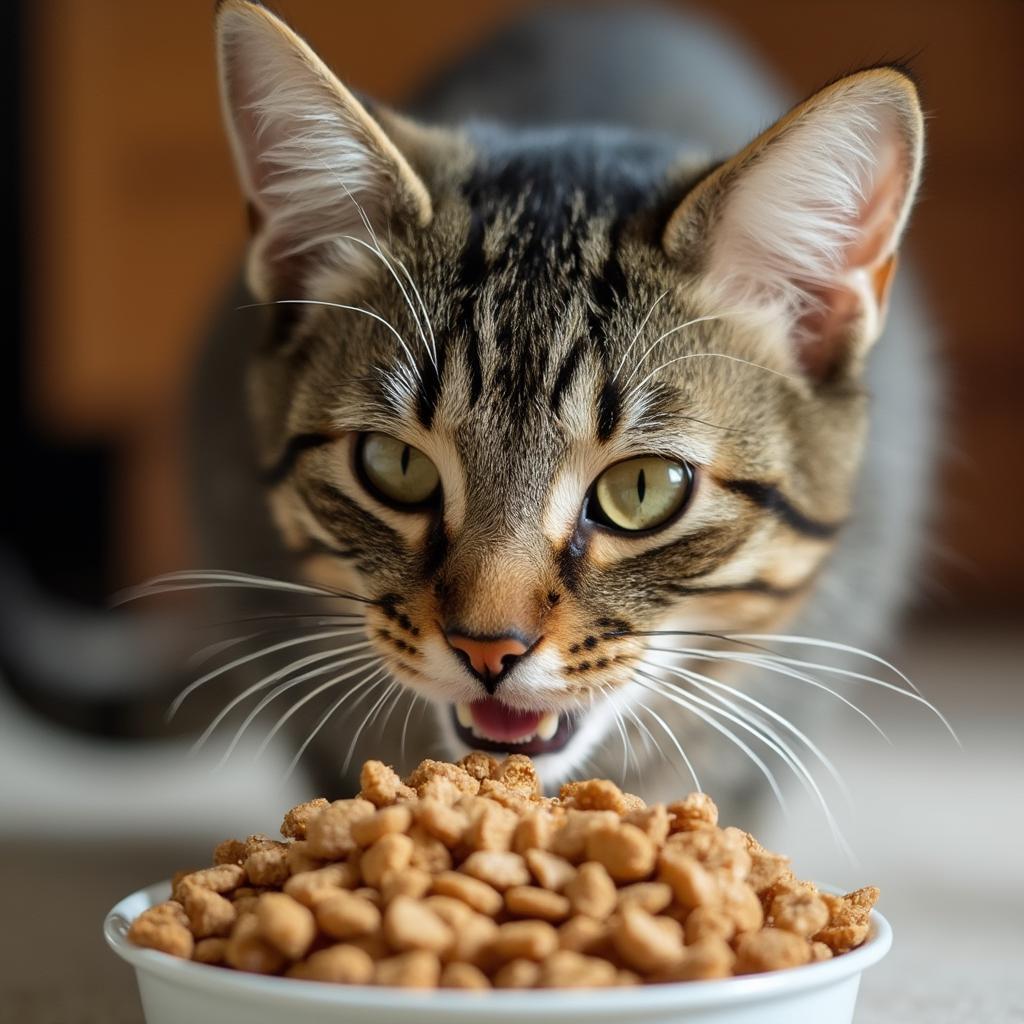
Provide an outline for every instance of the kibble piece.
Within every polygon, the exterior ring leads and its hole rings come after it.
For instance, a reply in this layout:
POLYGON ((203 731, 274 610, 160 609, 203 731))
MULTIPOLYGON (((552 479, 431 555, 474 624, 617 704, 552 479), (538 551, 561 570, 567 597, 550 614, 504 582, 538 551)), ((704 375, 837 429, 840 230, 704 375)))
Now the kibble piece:
POLYGON ((555 929, 548 923, 540 921, 513 921, 500 925, 490 947, 493 954, 501 961, 520 959, 539 961, 553 953, 558 947, 558 935, 555 929))
POLYGON ((736 924, 733 918, 722 909, 712 906, 698 906, 688 913, 685 919, 684 927, 687 944, 694 944, 706 939, 715 938, 730 941, 736 933, 736 924))
POLYGON ((549 956, 542 965, 537 983, 539 987, 552 988, 590 988, 611 987, 618 983, 618 971, 614 965, 605 959, 588 956, 568 950, 562 949, 549 956))
POLYGON ((548 810, 541 808, 536 808, 526 813, 519 822, 513 835, 512 848, 517 853, 524 854, 532 850, 547 850, 550 844, 555 831, 555 818, 548 810))
POLYGON ((505 892, 505 905, 510 914, 520 917, 535 918, 555 923, 563 921, 570 915, 570 904, 568 898, 540 887, 530 886, 514 886, 505 892))
POLYGON ((538 982, 540 975, 540 967, 536 962, 526 959, 516 959, 505 964, 494 974, 494 987, 501 989, 518 989, 533 988, 538 982))
POLYGON ((561 787, 560 798, 565 805, 585 810, 608 810, 619 816, 626 812, 626 802, 622 790, 609 780, 591 779, 577 782, 568 782, 561 787))
POLYGON ((469 818, 463 810, 448 805, 432 796, 419 801, 416 807, 416 820, 422 829, 445 844, 449 849, 455 847, 462 839, 470 824, 469 818))
POLYGON ((383 836, 363 852, 360 862, 360 868, 364 882, 373 887, 379 887, 384 876, 391 872, 401 872, 410 866, 415 848, 413 839, 403 833, 390 833, 383 836))
POLYGON ((351 944, 339 944, 315 951, 305 960, 292 966, 286 974, 290 977, 339 984, 369 984, 374 976, 374 961, 367 952, 351 944))
POLYGON ((189 873, 181 877, 173 888, 183 898, 186 891, 191 887, 204 888, 222 894, 231 892, 244 884, 246 875, 243 866, 232 863, 221 865, 189 873))
POLYGON ((260 936, 288 959, 294 961, 304 957, 313 943, 317 932, 317 921, 309 909, 284 893, 271 892, 260 895, 256 908, 260 936))
POLYGON ((497 759, 488 754, 478 751, 473 751, 459 761, 458 765, 471 776, 481 782, 486 779, 495 779, 499 763, 497 759))
POLYGON ((483 968, 490 963, 490 947, 498 927, 492 918, 473 912, 471 916, 453 928, 454 938, 452 945, 445 951, 444 958, 450 962, 465 962, 483 968))
POLYGON ((346 863, 328 865, 319 869, 292 875, 284 884, 283 891, 308 907, 313 907, 319 900, 327 897, 342 889, 350 889, 358 885, 359 877, 357 867, 346 863))
POLYGON ((194 938, 188 927, 186 914, 180 904, 169 901, 145 910, 133 921, 128 933, 128 938, 137 945, 187 959, 192 956, 194 949, 194 938))
POLYGON ((216 846, 213 853, 213 860, 215 865, 230 864, 240 865, 244 860, 246 856, 245 844, 237 839, 230 839, 224 841, 216 846))
POLYGON ((280 831, 283 836, 297 840, 304 840, 310 820, 324 808, 328 805, 328 801, 321 797, 298 805, 292 808, 285 814, 280 831))
POLYGON ((438 894, 432 894, 424 899, 423 903, 433 911, 447 924, 456 931, 477 914, 471 907, 459 900, 449 896, 438 894))
POLYGON ((462 864, 459 870, 486 883, 501 892, 515 885, 528 885, 530 880, 530 875, 522 856, 509 851, 477 851, 470 854, 462 864))
POLYGON ((411 861, 412 866, 431 873, 436 873, 450 869, 452 865, 452 856, 446 845, 442 841, 431 835, 419 825, 413 825, 408 834, 413 843, 413 849, 411 861))
POLYGON ((649 981, 664 982, 678 982, 719 979, 731 976, 735 959, 735 954, 727 942, 719 938, 710 937, 702 939, 692 945, 686 947, 681 961, 671 968, 649 977, 649 981))
POLYGON ((544 849, 528 849, 525 854, 525 859, 528 867, 533 876, 540 885, 549 890, 560 893, 576 875, 576 868, 566 860, 544 849))
POLYGON ((441 966, 437 956, 424 950, 416 950, 378 961, 375 966, 374 984, 381 986, 428 989, 437 987, 440 978, 441 966))
POLYGON ((681 832, 716 827, 718 820, 718 808, 705 793, 692 793, 682 800, 669 804, 667 810, 669 815, 671 832, 681 832))
POLYGON ((304 840, 297 840, 288 845, 286 856, 290 875, 316 870, 324 865, 324 861, 312 855, 309 850, 308 845, 304 840))
POLYGON ((537 798, 528 796, 519 791, 510 788, 503 783, 496 780, 488 779, 480 783, 479 795, 488 799, 515 813, 517 817, 517 821, 531 809, 537 798))
POLYGON ((663 882, 638 882, 619 889, 617 896, 617 904, 619 908, 630 903, 637 905, 651 914, 658 914, 668 908, 673 899, 673 892, 670 886, 663 882))
POLYGON ((386 905, 398 896, 408 896, 418 900, 430 891, 433 880, 429 873, 420 869, 411 866, 401 871, 386 872, 381 880, 379 897, 382 905, 386 905))
POLYGON ((769 917, 774 927, 793 932, 806 938, 819 932, 829 923, 829 911, 824 900, 813 890, 805 886, 798 886, 791 890, 778 893, 773 900, 769 909, 769 917))
POLYGON ((540 794, 540 783, 531 759, 524 755, 514 754, 506 757, 499 765, 491 777, 496 781, 501 783, 509 789, 531 798, 540 794))
POLYGON ((719 890, 714 877, 693 857, 678 848, 665 846, 658 859, 659 879, 671 887, 677 900, 686 907, 693 907, 715 904, 719 899, 719 890))
POLYGON ((480 782, 462 768, 457 765, 425 759, 406 780, 406 784, 413 789, 422 797, 429 794, 423 790, 433 779, 444 779, 450 782, 464 794, 475 795, 479 790, 480 782))
POLYGON ((602 863, 614 881, 622 883, 638 881, 649 877, 654 869, 656 861, 656 848, 648 836, 636 826, 624 823, 616 827, 600 826, 590 831, 586 840, 586 855, 588 860, 602 863))
POLYGON ((335 801, 319 811, 308 823, 306 840, 312 855, 329 860, 338 860, 347 856, 357 848, 351 830, 353 823, 374 813, 375 807, 370 801, 363 799, 335 801))
POLYGON ((618 920, 612 923, 611 930, 612 940, 619 955, 628 966, 642 973, 647 973, 667 970, 679 964, 683 958, 682 926, 670 918, 652 916, 638 906, 627 904, 617 916, 618 920))
POLYGON ((602 826, 617 827, 620 821, 619 817, 612 811, 588 811, 570 808, 566 816, 564 824, 555 832, 550 845, 551 851, 575 864, 579 863, 585 858, 587 837, 591 830, 602 826))
POLYGON ((225 897, 211 890, 193 886, 185 892, 184 907, 193 936, 198 939, 227 936, 231 931, 236 919, 237 913, 236 907, 225 897))
POLYGON ((224 956, 226 963, 237 970, 263 974, 275 974, 284 967, 286 959, 282 953, 264 939, 260 933, 260 927, 256 914, 246 914, 239 918, 225 947, 224 956))
POLYGON ((245 872, 251 883, 256 886, 281 886, 291 874, 287 847, 270 847, 256 850, 247 857, 244 863, 245 872))
POLYGON ((412 822, 412 813, 408 805, 396 804, 381 808, 374 813, 353 823, 351 828, 352 836, 357 845, 361 847, 368 847, 387 834, 407 832, 412 822))
POLYGON ((670 816, 664 804, 656 804, 651 806, 629 812, 623 817, 623 821, 641 829, 655 845, 660 847, 665 841, 670 831, 670 816))
POLYGON ((760 900, 751 888, 742 882, 729 882, 720 886, 720 909, 733 921, 736 933, 752 931, 761 928, 764 923, 764 915, 760 900))
POLYGON ((480 969, 469 963, 458 962, 445 965, 440 976, 440 988, 479 990, 483 990, 492 988, 488 978, 480 969))
POLYGON ((587 954, 597 954, 604 951, 610 943, 609 929, 606 923, 581 914, 573 917, 559 928, 559 948, 587 954))
POLYGON ((833 951, 824 943, 815 941, 811 943, 811 959, 815 962, 833 958, 833 951))
POLYGON ((734 969, 736 974, 749 974, 782 969, 803 965, 811 960, 810 945, 807 940, 791 932, 773 928, 766 929, 741 935, 736 942, 736 958, 734 969))
POLYGON ((829 910, 829 924, 811 937, 816 941, 822 942, 831 949, 834 954, 844 953, 860 945, 866 940, 869 930, 869 914, 878 898, 879 890, 874 887, 866 887, 841 897, 833 896, 825 893, 819 894, 829 910))
POLYGON ((586 915, 592 918, 600 920, 607 918, 614 910, 617 902, 617 891, 614 883, 603 864, 588 861, 580 866, 575 876, 564 888, 564 894, 568 899, 573 913, 586 915))
POLYGON ((193 961, 210 965, 221 965, 224 961, 227 941, 225 938, 213 937, 200 940, 195 944, 192 956, 193 961))
POLYGON ((383 927, 385 937, 392 948, 398 951, 423 950, 439 953, 452 944, 453 931, 436 913, 423 903, 406 897, 398 897, 390 903, 385 911, 383 927))
POLYGON ((340 889, 336 894, 327 897, 317 902, 313 909, 317 924, 324 933, 334 939, 346 940, 370 934, 377 930, 381 923, 381 914, 379 909, 371 902, 363 897, 340 889))
POLYGON ((454 898, 461 901, 476 911, 495 917, 502 906, 502 897, 495 887, 478 878, 462 872, 446 871, 434 877, 432 891, 437 894, 454 898))
POLYGON ((360 774, 361 798, 378 807, 388 806, 400 799, 408 799, 415 795, 410 787, 405 785, 394 770, 380 761, 371 760, 364 763, 360 774))
POLYGON ((705 869, 723 881, 742 881, 747 878, 752 864, 752 858, 743 839, 743 834, 737 830, 720 830, 716 828, 704 828, 691 831, 677 832, 670 835, 664 850, 684 853, 699 861, 705 869))
POLYGON ((505 807, 489 799, 478 799, 474 804, 469 814, 469 825, 463 836, 463 842, 469 850, 493 850, 506 851, 511 848, 512 840, 518 821, 516 814, 505 807))

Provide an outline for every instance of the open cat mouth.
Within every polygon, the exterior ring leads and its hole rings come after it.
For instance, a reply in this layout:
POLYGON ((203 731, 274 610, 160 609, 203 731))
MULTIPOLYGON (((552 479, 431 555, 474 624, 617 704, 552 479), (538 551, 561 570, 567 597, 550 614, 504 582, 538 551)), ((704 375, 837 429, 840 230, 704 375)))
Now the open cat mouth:
POLYGON ((512 708, 495 699, 487 698, 468 704, 452 705, 452 715, 457 735, 467 745, 475 749, 487 751, 520 753, 534 755, 556 752, 565 747, 575 731, 576 719, 568 714, 555 712, 525 711, 512 708))

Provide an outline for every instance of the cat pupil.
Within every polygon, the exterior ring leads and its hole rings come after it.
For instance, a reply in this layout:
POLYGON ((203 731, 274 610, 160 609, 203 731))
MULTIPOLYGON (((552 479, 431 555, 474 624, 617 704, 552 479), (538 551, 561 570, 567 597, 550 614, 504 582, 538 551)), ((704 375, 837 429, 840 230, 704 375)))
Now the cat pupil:
POLYGON ((405 445, 403 449, 400 461, 403 476, 407 474, 408 465, 409 465, 411 451, 409 445, 405 445))
POLYGON ((644 502, 644 498, 646 489, 645 472, 643 468, 641 468, 638 473, 637 482, 637 491, 640 503, 644 502))

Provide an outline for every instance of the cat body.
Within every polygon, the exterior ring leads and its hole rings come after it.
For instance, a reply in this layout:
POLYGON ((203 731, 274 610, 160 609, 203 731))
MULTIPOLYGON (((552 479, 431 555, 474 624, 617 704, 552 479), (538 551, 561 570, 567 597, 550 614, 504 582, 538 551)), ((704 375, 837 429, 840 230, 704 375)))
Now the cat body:
MULTIPOLYGON (((889 295, 895 247, 918 182, 921 139, 914 88, 899 70, 879 69, 836 83, 745 150, 741 147, 783 107, 778 90, 748 58, 701 20, 642 8, 562 9, 527 18, 438 80, 411 106, 415 121, 359 101, 323 72, 312 51, 260 7, 229 0, 218 11, 226 113, 244 189, 257 215, 246 277, 228 301, 196 375, 193 476, 206 563, 349 592, 372 602, 324 602, 359 633, 324 642, 344 646, 337 716, 322 721, 308 754, 326 779, 372 755, 407 767, 427 755, 457 756, 471 747, 532 752, 550 787, 583 765, 650 796, 679 789, 687 755, 709 791, 735 799, 761 791, 749 763, 721 751, 721 727, 749 741, 765 716, 735 704, 721 685, 749 690, 764 668, 718 658, 741 649, 722 634, 796 634, 869 648, 885 641, 915 578, 933 458, 933 369, 921 314, 904 281, 889 295), (409 464, 436 488, 425 498, 410 490, 409 464), (525 742, 511 734, 532 715, 539 724, 525 742), (346 719, 348 692, 366 701, 346 719)), ((772 707, 803 726, 822 720, 821 697, 792 678, 772 707)))

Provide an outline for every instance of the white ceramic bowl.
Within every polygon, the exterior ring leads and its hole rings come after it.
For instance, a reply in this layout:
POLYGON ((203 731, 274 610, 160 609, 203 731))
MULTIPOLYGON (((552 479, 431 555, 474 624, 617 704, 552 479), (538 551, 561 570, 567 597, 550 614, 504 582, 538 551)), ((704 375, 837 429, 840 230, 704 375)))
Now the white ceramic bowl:
POLYGON ((861 973, 886 955, 893 937, 885 917, 872 912, 870 936, 863 946, 836 959, 774 973, 725 980, 601 990, 568 990, 467 992, 450 990, 422 991, 335 985, 253 975, 195 963, 135 946, 127 940, 128 925, 140 912, 170 897, 170 885, 165 881, 134 893, 117 904, 105 919, 104 934, 112 949, 135 968, 147 1024, 453 1024, 542 1024, 546 1022, 627 1022, 637 1024, 851 1024, 861 973))

